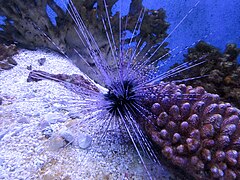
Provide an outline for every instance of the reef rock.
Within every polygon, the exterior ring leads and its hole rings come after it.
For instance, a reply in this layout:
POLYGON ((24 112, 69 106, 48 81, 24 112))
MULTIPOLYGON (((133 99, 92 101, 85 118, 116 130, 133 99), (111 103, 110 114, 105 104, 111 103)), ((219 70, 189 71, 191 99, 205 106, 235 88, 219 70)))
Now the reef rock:
POLYGON ((65 74, 52 74, 42 71, 38 70, 34 70, 30 72, 28 78, 27 77, 27 82, 32 82, 32 81, 36 82, 42 80, 47 80, 45 79, 52 80, 58 82, 60 82, 63 86, 72 91, 76 93, 81 93, 84 88, 98 92, 99 92, 99 90, 92 82, 88 81, 82 76, 78 74, 69 75, 65 74))
POLYGON ((0 44, 0 71, 3 70, 8 70, 12 68, 16 65, 17 65, 17 62, 11 57, 17 53, 17 49, 15 45, 13 44, 9 45, 9 46, 2 44, 0 44))
POLYGON ((189 62, 194 61, 197 59, 204 59, 206 62, 196 68, 189 69, 186 73, 182 73, 177 77, 180 79, 184 79, 189 77, 189 75, 192 77, 204 77, 200 79, 194 79, 191 81, 186 82, 187 85, 191 85, 195 87, 200 86, 204 87, 206 91, 211 93, 218 94, 223 101, 230 102, 236 106, 236 107, 240 108, 240 67, 237 59, 240 53, 240 49, 234 44, 228 44, 223 54, 217 48, 206 43, 201 41, 194 47, 188 49, 188 54, 185 55, 184 62, 189 62))

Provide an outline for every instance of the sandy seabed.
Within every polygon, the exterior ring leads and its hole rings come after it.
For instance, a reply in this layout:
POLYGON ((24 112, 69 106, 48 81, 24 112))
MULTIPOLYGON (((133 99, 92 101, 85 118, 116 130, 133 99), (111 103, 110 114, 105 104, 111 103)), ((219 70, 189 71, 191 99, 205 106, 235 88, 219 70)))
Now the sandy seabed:
MULTIPOLYGON (((27 67, 31 65, 32 69, 45 71, 49 73, 82 74, 79 69, 69 62, 69 60, 56 53, 51 52, 44 50, 31 51, 27 50, 21 50, 14 57, 18 64, 13 69, 6 71, 0 72, 0 95, 3 99, 3 103, 0 107, 0 179, 7 179, 11 180, 20 179, 41 179, 46 180, 63 179, 67 180, 90 179, 148 179, 146 172, 131 142, 128 138, 124 139, 121 135, 114 134, 109 136, 100 142, 94 140, 91 146, 87 149, 83 149, 70 145, 58 148, 60 142, 58 140, 58 133, 62 130, 69 130, 75 134, 79 131, 91 135, 98 127, 84 127, 80 130, 73 124, 81 118, 81 114, 73 120, 69 115, 73 109, 77 112, 77 107, 60 104, 64 98, 76 99, 77 95, 56 82, 48 80, 36 82, 26 82, 29 72, 27 67), (53 131, 52 138, 47 138, 43 136, 42 131, 44 122, 49 120, 49 116, 59 120, 50 123, 50 127, 53 131), (38 60, 42 58, 46 59, 45 65, 40 66, 38 60)), ((166 174, 161 172, 162 168, 153 174, 159 174, 158 178, 164 179, 166 174)), ((156 171, 155 167, 151 161, 145 159, 146 163, 156 171)))

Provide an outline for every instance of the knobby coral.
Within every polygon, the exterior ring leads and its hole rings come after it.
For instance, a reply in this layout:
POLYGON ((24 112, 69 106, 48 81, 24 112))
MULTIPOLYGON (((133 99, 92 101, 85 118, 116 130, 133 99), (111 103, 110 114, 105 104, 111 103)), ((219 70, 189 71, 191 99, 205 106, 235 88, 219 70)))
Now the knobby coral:
POLYGON ((174 165, 183 170, 188 174, 197 179, 212 179, 216 178, 231 179, 240 179, 240 110, 234 107, 230 104, 221 102, 219 96, 215 94, 211 94, 207 92, 200 86, 195 88, 183 84, 177 85, 170 83, 160 83, 157 87, 145 89, 147 95, 143 102, 150 112, 148 117, 139 121, 144 125, 145 131, 158 148, 157 151, 161 154, 174 165))

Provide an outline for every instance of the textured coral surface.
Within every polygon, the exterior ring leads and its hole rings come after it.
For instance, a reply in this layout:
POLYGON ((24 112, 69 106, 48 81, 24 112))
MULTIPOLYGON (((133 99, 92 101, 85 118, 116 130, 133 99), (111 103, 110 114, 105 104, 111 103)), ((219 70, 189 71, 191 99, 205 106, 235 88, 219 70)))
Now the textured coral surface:
POLYGON ((218 95, 207 93, 204 88, 200 87, 193 88, 192 86, 187 86, 183 84, 178 85, 166 83, 161 83, 156 87, 151 88, 145 91, 148 94, 144 100, 145 106, 148 107, 150 114, 148 118, 144 119, 146 132, 152 140, 157 146, 161 154, 174 165, 180 168, 190 175, 197 179, 212 179, 216 178, 231 179, 240 179, 240 130, 240 110, 227 103, 221 103, 218 95))

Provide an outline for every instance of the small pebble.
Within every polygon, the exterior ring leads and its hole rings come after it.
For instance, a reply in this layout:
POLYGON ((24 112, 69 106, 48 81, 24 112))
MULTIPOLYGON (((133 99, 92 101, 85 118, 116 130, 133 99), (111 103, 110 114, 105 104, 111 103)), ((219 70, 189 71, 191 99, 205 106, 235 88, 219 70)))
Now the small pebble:
POLYGON ((61 133, 60 131, 60 136, 68 143, 70 143, 74 141, 74 137, 72 133, 68 131, 62 131, 61 133))
POLYGON ((80 114, 76 112, 71 112, 67 115, 71 118, 74 119, 80 118, 80 114))
POLYGON ((67 127, 69 128, 70 127, 76 126, 78 122, 76 119, 71 120, 67 121, 66 126, 67 127))
POLYGON ((40 113, 36 111, 34 111, 24 114, 29 117, 40 117, 41 114, 40 113))
POLYGON ((67 145, 65 140, 61 137, 60 136, 56 136, 52 138, 49 142, 49 146, 50 150, 56 151, 57 150, 58 150, 63 147, 67 145))
POLYGON ((86 149, 91 146, 92 141, 92 137, 88 135, 81 133, 79 133, 75 140, 73 144, 78 147, 82 149, 86 149))
POLYGON ((45 161, 41 159, 36 159, 34 163, 36 169, 40 169, 41 168, 45 165, 45 161))
POLYGON ((27 66, 27 70, 32 70, 32 65, 28 65, 30 66, 27 66))
POLYGON ((0 165, 1 167, 4 161, 4 159, 0 157, 0 165))
POLYGON ((50 123, 48 121, 44 120, 45 121, 41 121, 39 124, 40 129, 44 129, 49 126, 50 126, 50 123))
POLYGON ((46 58, 41 58, 37 60, 39 61, 38 62, 40 66, 43 66, 46 61, 46 58))
POLYGON ((53 129, 49 126, 45 127, 42 131, 42 135, 46 136, 44 137, 46 138, 50 138, 51 137, 53 133, 53 129))
POLYGON ((12 172, 15 171, 16 167, 15 166, 11 166, 9 170, 10 171, 12 172))
POLYGON ((66 122, 67 119, 65 118, 61 118, 57 120, 57 122, 62 123, 66 122))
POLYGON ((57 113, 48 113, 45 117, 45 118, 50 124, 54 124, 58 122, 58 120, 62 118, 62 115, 57 113))
POLYGON ((17 120, 18 123, 29 124, 30 122, 30 120, 28 118, 24 117, 21 118, 17 120))

